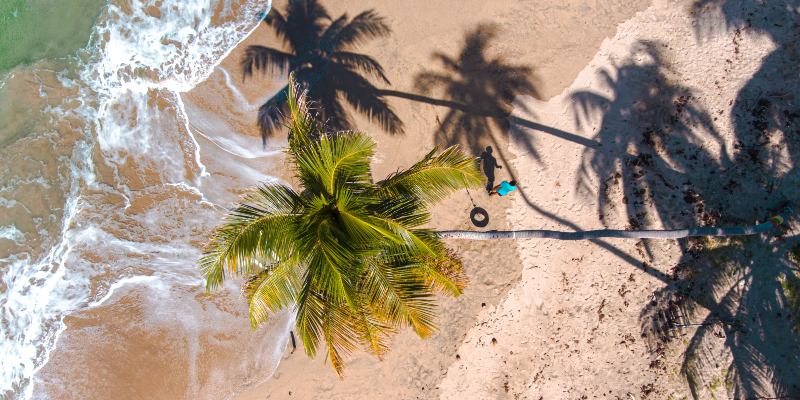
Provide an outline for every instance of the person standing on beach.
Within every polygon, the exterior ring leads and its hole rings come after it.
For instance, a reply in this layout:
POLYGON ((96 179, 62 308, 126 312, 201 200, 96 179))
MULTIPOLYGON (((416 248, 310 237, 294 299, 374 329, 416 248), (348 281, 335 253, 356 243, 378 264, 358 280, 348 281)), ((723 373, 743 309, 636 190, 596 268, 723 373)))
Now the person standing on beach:
POLYGON ((503 181, 498 185, 492 188, 489 192, 490 196, 498 195, 500 196, 504 196, 513 191, 516 190, 516 181, 512 180, 511 182, 503 181))

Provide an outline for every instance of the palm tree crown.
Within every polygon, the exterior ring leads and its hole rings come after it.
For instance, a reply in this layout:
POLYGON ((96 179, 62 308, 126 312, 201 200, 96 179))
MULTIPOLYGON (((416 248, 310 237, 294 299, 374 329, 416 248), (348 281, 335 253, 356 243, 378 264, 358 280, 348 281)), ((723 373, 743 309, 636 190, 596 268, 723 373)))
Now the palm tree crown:
MULTIPOLYGON (((255 70, 284 73, 288 71, 294 73, 297 81, 306 87, 308 99, 317 104, 322 120, 331 128, 337 130, 350 130, 354 128, 352 120, 341 102, 342 97, 354 109, 380 124, 382 128, 392 134, 403 132, 403 125, 377 88, 362 73, 373 79, 389 84, 381 65, 371 57, 353 52, 356 46, 368 40, 389 35, 391 31, 382 18, 371 10, 363 12, 348 22, 346 13, 333 21, 324 7, 315 0, 290 0, 286 7, 286 16, 273 8, 263 21, 275 30, 276 34, 291 50, 287 52, 262 46, 249 46, 241 62, 244 78, 251 76, 255 70)), ((270 132, 281 124, 290 87, 287 85, 265 103, 259 110, 259 123, 264 141, 270 132)))
POLYGON ((479 188, 482 180, 476 162, 452 146, 437 156, 433 150, 409 169, 372 184, 370 162, 376 143, 364 133, 350 132, 328 133, 308 113, 303 93, 291 82, 288 100, 290 129, 288 153, 297 179, 304 190, 299 193, 282 184, 265 183, 252 190, 217 229, 206 247, 200 264, 209 292, 219 290, 227 276, 249 276, 242 290, 249 302, 251 326, 255 329, 267 320, 269 314, 292 306, 296 312, 296 328, 307 354, 313 358, 319 345, 324 343, 333 366, 341 377, 345 366, 344 357, 360 345, 379 357, 386 353, 393 334, 403 327, 412 327, 420 337, 428 337, 436 332, 436 294, 458 296, 467 281, 461 262, 449 252, 433 231, 421 227, 431 219, 427 208, 463 187, 479 188))

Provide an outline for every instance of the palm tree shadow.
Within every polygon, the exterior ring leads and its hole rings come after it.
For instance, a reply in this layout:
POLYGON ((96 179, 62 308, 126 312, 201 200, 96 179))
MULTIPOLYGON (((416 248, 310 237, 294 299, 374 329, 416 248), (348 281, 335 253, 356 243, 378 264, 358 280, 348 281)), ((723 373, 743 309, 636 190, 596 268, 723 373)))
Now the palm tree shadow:
MULTIPOLYGON (((772 198, 797 200, 800 175, 796 167, 800 141, 797 121, 800 117, 800 94, 795 90, 800 84, 799 60, 800 16, 797 12, 800 0, 779 0, 766 3, 750 0, 700 0, 693 4, 692 13, 698 22, 696 34, 701 41, 712 36, 720 29, 734 32, 734 59, 739 57, 737 41, 743 33, 767 35, 777 46, 763 61, 759 69, 738 92, 731 114, 734 125, 734 139, 738 167, 735 178, 728 183, 746 185, 747 180, 756 184, 772 198), (718 24, 720 13, 725 24, 718 24)), ((800 396, 800 341, 792 331, 790 318, 798 320, 800 310, 787 308, 788 294, 781 281, 797 281, 800 271, 787 255, 799 245, 795 232, 791 238, 752 238, 747 247, 738 244, 740 253, 754 257, 738 257, 731 263, 742 271, 740 287, 725 292, 724 302, 713 304, 719 319, 732 318, 734 323, 725 341, 733 356, 728 368, 733 382, 728 394, 737 398, 759 397, 800 396), (753 246, 762 251, 751 252, 753 246)), ((684 366, 686 373, 696 373, 702 369, 690 363, 692 357, 702 359, 709 335, 708 328, 699 330, 692 339, 684 366)), ((731 207, 741 209, 754 200, 740 195, 732 198, 731 207)), ((705 286, 718 290, 724 286, 718 278, 705 286)), ((690 309, 695 304, 690 302, 685 307, 690 309)))
MULTIPOLYGON (((580 136, 510 115, 513 110, 512 103, 518 95, 528 95, 539 99, 538 80, 532 67, 506 64, 501 57, 491 58, 486 54, 491 43, 498 34, 498 28, 492 25, 482 24, 465 34, 465 46, 455 58, 439 52, 433 54, 433 58, 440 61, 445 69, 440 72, 426 71, 415 76, 415 87, 420 94, 411 94, 383 89, 382 94, 449 108, 443 119, 437 118, 439 125, 435 133, 435 143, 440 146, 463 145, 474 155, 482 154, 485 147, 492 146, 497 149, 499 157, 508 168, 507 173, 516 180, 516 174, 503 150, 511 134, 515 142, 523 146, 529 155, 538 160, 539 156, 530 137, 515 129, 510 129, 510 122, 548 134, 594 149, 597 143, 580 136), (436 99, 429 96, 435 93, 444 95, 445 99, 436 99)), ((545 217, 574 230, 581 230, 578 225, 545 210, 533 203, 526 194, 524 188, 519 188, 519 194, 529 207, 545 217)), ((641 262, 603 240, 593 238, 592 242, 605 249, 631 265, 641 267, 641 262)))
MULTIPOLYGON (((275 9, 260 17, 275 30, 289 50, 284 51, 261 46, 250 46, 241 62, 245 79, 256 71, 264 73, 295 73, 295 79, 309 89, 308 98, 320 116, 332 130, 353 129, 353 123, 340 101, 343 97, 355 109, 375 119, 390 133, 403 133, 403 124, 385 100, 389 96, 450 108, 444 123, 440 121, 436 136, 437 145, 445 145, 467 143, 468 150, 476 156, 485 145, 493 145, 505 165, 509 166, 509 160, 502 150, 509 134, 509 119, 517 124, 586 146, 597 145, 580 136, 509 115, 512 101, 517 94, 526 94, 538 97, 537 82, 531 67, 507 65, 499 58, 488 60, 484 53, 497 32, 494 26, 482 25, 466 35, 466 45, 457 60, 440 53, 433 54, 446 65, 444 73, 426 72, 416 77, 417 84, 426 94, 438 87, 443 88, 448 99, 438 99, 424 95, 377 88, 356 72, 366 73, 372 78, 389 84, 381 66, 372 58, 351 52, 353 47, 367 40, 388 35, 391 31, 373 11, 365 11, 348 23, 345 15, 332 22, 326 10, 315 0, 290 0, 285 16, 275 9), (500 130, 498 136, 492 132, 492 128, 500 130)), ((268 136, 282 124, 288 87, 284 87, 259 109, 259 121, 264 147, 268 136)), ((577 231, 578 226, 539 207, 531 202, 521 187, 518 192, 528 206, 545 217, 577 231)), ((602 240, 591 240, 631 265, 639 265, 636 259, 602 240)), ((512 129, 515 142, 522 144, 532 156, 539 158, 530 138, 512 129)), ((507 168, 512 179, 516 179, 513 169, 507 168)))
MULTIPOLYGON (((578 185, 593 190, 592 180, 601 182, 597 192, 599 217, 605 223, 622 220, 632 230, 660 223, 668 230, 694 226, 722 226, 762 221, 775 214, 788 194, 773 189, 763 190, 765 181, 778 177, 778 171, 771 166, 756 173, 757 164, 740 145, 733 160, 729 158, 726 143, 714 128, 711 116, 697 103, 692 91, 677 84, 669 65, 659 52, 659 43, 640 43, 633 50, 637 56, 623 62, 612 71, 605 71, 605 81, 614 93, 608 98, 589 92, 575 93, 576 113, 583 119, 600 116, 602 123, 595 140, 603 145, 595 149, 586 149, 578 185)), ((796 395, 797 368, 789 365, 800 361, 800 347, 782 305, 788 303, 775 276, 791 276, 792 266, 786 255, 792 243, 778 241, 772 236, 765 235, 746 239, 678 241, 683 256, 671 271, 668 283, 641 312, 642 328, 652 352, 663 353, 670 340, 679 334, 691 337, 679 367, 696 399, 722 370, 729 395, 736 397, 796 395), (686 324, 697 324, 688 330, 674 330, 686 324)), ((657 359, 650 367, 667 369, 665 363, 657 359)))
POLYGON ((620 218, 630 229, 637 229, 649 221, 645 206, 651 202, 659 207, 661 222, 668 228, 695 223, 693 213, 688 213, 684 202, 667 202, 662 199, 676 199, 676 189, 693 187, 691 174, 679 171, 696 171, 699 165, 713 171, 731 165, 725 157, 725 144, 716 132, 706 111, 695 105, 693 92, 674 83, 668 78, 673 73, 658 50, 660 43, 640 42, 631 49, 634 56, 647 61, 635 62, 630 59, 615 67, 615 71, 600 70, 601 78, 614 93, 610 98, 588 91, 572 93, 578 125, 601 116, 601 128, 593 139, 599 146, 584 149, 584 160, 578 175, 577 188, 598 194, 598 217, 608 227, 611 219, 620 218), (704 141, 711 141, 721 148, 722 159, 717 160, 700 146, 704 141), (595 190, 594 179, 600 182, 600 188, 595 190))
MULTIPOLYGON (((698 0, 693 4, 692 13, 697 22, 696 33, 700 41, 712 37, 718 30, 733 30, 735 34, 734 44, 743 33, 766 35, 776 44, 776 48, 763 60, 759 69, 738 92, 731 115, 734 122, 736 143, 741 159, 765 177, 779 177, 781 181, 792 180, 777 186, 796 185, 800 176, 794 173, 785 171, 787 163, 779 161, 785 145, 791 162, 795 163, 800 150, 800 137, 795 134, 800 126, 800 93, 796 90, 800 78, 800 16, 797 11, 800 4, 799 0, 782 0, 772 1, 767 4, 753 0, 698 0), (719 26, 717 15, 721 12, 726 26, 719 26), (779 141, 779 146, 765 144, 779 141), (776 132, 782 132, 784 137, 777 137, 776 132)), ((736 46, 734 58, 740 57, 736 46)))
MULTIPOLYGON (((435 143, 440 146, 463 145, 476 156, 488 145, 498 144, 492 133, 497 131, 502 135, 507 135, 509 125, 506 119, 512 111, 511 103, 517 95, 529 95, 538 98, 538 80, 534 74, 534 69, 528 66, 507 64, 501 57, 490 58, 486 55, 489 47, 498 34, 498 29, 495 25, 482 24, 465 35, 465 45, 456 58, 439 52, 433 53, 432 58, 440 62, 443 68, 442 72, 426 71, 418 74, 415 78, 415 89, 423 95, 442 92, 449 101, 461 104, 461 107, 453 107, 438 121, 439 125, 435 135, 435 143)), ((536 155, 535 149, 530 145, 531 154, 536 155)))
POLYGON ((703 390, 722 370, 728 396, 733 398, 795 398, 800 392, 797 375, 799 350, 797 338, 792 329, 791 312, 784 307, 788 300, 781 291, 777 277, 791 272, 792 266, 781 246, 775 246, 775 237, 748 237, 724 241, 694 240, 684 243, 685 255, 673 270, 674 282, 656 295, 663 304, 654 304, 644 312, 645 330, 655 334, 654 343, 657 347, 672 339, 689 337, 689 343, 682 357, 681 372, 686 378, 694 398, 703 398, 703 390), (688 329, 680 328, 692 324, 696 326, 688 329))
MULTIPOLYGON (((350 21, 345 13, 334 20, 317 0, 289 0, 284 14, 273 8, 263 19, 264 23, 271 27, 289 50, 285 51, 256 45, 248 47, 240 63, 245 80, 257 71, 264 73, 294 73, 296 81, 306 88, 308 100, 312 103, 321 120, 333 130, 355 130, 354 121, 348 110, 348 106, 377 123, 390 134, 403 134, 403 124, 378 88, 373 85, 374 81, 390 84, 381 65, 371 57, 355 52, 357 46, 367 41, 387 36, 392 32, 382 17, 371 10, 362 12, 350 21)), ((287 84, 259 108, 258 121, 264 143, 274 130, 282 128, 288 108, 286 102, 289 88, 287 84)))

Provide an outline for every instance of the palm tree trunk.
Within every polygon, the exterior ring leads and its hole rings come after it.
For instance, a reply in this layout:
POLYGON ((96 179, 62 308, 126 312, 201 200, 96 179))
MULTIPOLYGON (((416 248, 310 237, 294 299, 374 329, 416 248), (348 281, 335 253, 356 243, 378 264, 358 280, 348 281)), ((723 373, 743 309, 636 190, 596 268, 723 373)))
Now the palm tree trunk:
POLYGON ((788 210, 762 224, 749 226, 717 228, 711 227, 681 229, 677 230, 646 230, 638 231, 616 230, 596 230, 580 232, 567 232, 544 230, 498 231, 477 232, 473 231, 443 231, 436 233, 440 238, 449 239, 489 240, 504 239, 525 239, 546 238, 562 240, 576 240, 595 239, 605 237, 635 239, 674 239, 699 236, 731 236, 754 235, 766 232, 780 225, 792 212, 790 208, 788 210))

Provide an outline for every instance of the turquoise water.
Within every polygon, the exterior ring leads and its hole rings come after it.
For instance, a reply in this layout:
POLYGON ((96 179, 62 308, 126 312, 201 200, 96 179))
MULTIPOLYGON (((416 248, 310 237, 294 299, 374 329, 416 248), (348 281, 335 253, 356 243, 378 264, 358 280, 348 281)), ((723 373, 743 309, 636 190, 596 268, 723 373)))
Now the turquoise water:
POLYGON ((61 58, 73 55, 86 46, 90 38, 92 29, 101 13, 107 4, 107 0, 0 0, 0 77, 17 65, 27 65, 39 60, 61 58))

